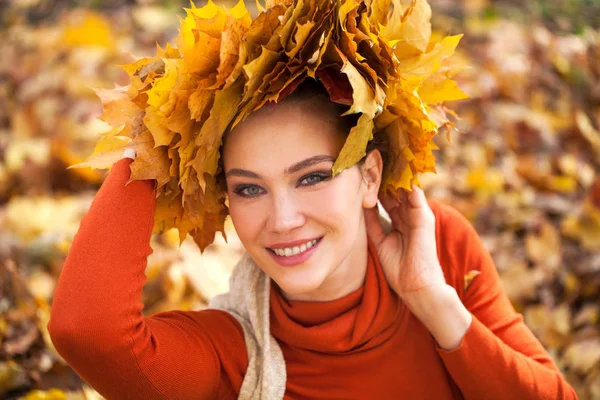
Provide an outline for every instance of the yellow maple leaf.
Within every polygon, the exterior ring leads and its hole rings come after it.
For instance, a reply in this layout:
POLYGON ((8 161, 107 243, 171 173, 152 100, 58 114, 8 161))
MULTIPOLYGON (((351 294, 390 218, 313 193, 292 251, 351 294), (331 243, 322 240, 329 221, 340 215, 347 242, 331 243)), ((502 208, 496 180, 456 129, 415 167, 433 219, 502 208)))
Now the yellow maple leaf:
POLYGON ((96 144, 93 154, 84 161, 67 167, 67 169, 76 168, 91 168, 102 169, 111 167, 113 164, 121 158, 124 148, 131 142, 131 138, 127 136, 127 131, 132 128, 129 126, 121 126, 115 128, 110 131, 103 134, 96 144))
POLYGON ((93 89, 103 104, 103 113, 100 119, 115 127, 124 125, 138 117, 143 111, 133 103, 131 101, 127 93, 129 86, 125 86, 123 87, 117 87, 113 89, 93 89))
POLYGON ((463 295, 467 290, 470 286, 473 281, 477 276, 481 274, 481 271, 477 270, 471 270, 466 273, 464 277, 463 290, 463 295))
POLYGON ((153 179, 157 180, 159 188, 166 184, 170 178, 169 170, 170 170, 166 147, 163 146, 155 147, 153 138, 149 131, 145 131, 134 138, 129 144, 136 152, 136 159, 130 164, 131 172, 130 178, 126 183, 126 185, 135 180, 142 180, 153 179))
POLYGON ((109 22, 101 15, 88 11, 86 11, 82 16, 74 21, 69 21, 64 29, 62 42, 69 46, 99 46, 107 48, 111 50, 115 48, 115 39, 109 22))
POLYGON ((174 46, 157 47, 157 54, 122 66, 132 79, 130 85, 109 91, 98 90, 104 109, 102 118, 117 129, 99 139, 95 151, 87 160, 71 167, 107 168, 120 157, 124 145, 136 148, 136 159, 131 164, 131 180, 154 179, 158 182, 154 232, 177 228, 181 242, 189 233, 201 250, 213 241, 216 232, 222 232, 227 211, 224 189, 218 181, 220 150, 224 134, 267 103, 280 101, 305 79, 318 79, 323 83, 332 100, 349 107, 343 115, 359 114, 357 124, 351 129, 332 170, 335 176, 364 157, 368 142, 376 135, 386 135, 391 146, 389 161, 384 170, 382 190, 410 189, 411 184, 419 184, 418 173, 435 172, 434 137, 442 126, 453 128, 447 116, 453 114, 442 103, 467 97, 452 79, 459 69, 450 61, 461 36, 431 37, 431 9, 425 0, 375 0, 368 2, 356 0, 267 0, 264 5, 257 1, 258 16, 252 19, 242 0, 229 9, 209 0, 206 6, 186 8, 174 46))
POLYGON ((362 114, 357 123, 358 124, 351 129, 345 144, 333 166, 333 174, 336 175, 340 173, 345 169, 350 167, 362 159, 366 153, 365 149, 367 144, 373 137, 374 123, 372 118, 367 114, 362 114))

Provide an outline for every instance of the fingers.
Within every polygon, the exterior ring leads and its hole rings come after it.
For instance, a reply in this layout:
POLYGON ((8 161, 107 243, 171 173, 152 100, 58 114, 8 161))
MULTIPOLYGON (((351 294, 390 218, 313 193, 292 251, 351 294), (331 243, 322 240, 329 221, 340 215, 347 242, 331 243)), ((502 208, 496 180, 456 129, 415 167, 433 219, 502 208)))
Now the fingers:
POLYGON ((407 227, 407 218, 408 200, 406 199, 406 195, 402 189, 398 193, 401 200, 398 200, 386 193, 381 196, 380 200, 384 208, 392 220, 392 224, 395 229, 401 232, 405 231, 407 227))
POLYGON ((372 208, 364 209, 367 233, 375 245, 377 245, 383 241, 386 236, 383 230, 379 220, 379 214, 376 206, 372 208))
POLYGON ((413 184, 410 191, 403 189, 398 189, 398 200, 386 192, 380 196, 380 201, 392 219, 394 228, 402 232, 406 231, 412 227, 419 226, 423 218, 432 212, 427 201, 424 191, 419 187, 413 184))
POLYGON ((412 226, 430 226, 435 225, 435 215, 428 202, 424 192, 421 188, 413 185, 413 190, 410 197, 411 208, 412 206, 411 214, 413 214, 409 217, 412 226))
POLYGON ((380 199, 381 203, 390 216, 391 216, 392 212, 399 207, 401 203, 386 192, 382 196, 381 194, 380 199))
POLYGON ((408 198, 411 206, 415 208, 429 207, 423 190, 419 187, 413 184, 412 187, 412 191, 408 198))
POLYGON ((122 155, 121 159, 126 158, 128 158, 135 159, 136 153, 136 152, 134 148, 126 147, 122 155))

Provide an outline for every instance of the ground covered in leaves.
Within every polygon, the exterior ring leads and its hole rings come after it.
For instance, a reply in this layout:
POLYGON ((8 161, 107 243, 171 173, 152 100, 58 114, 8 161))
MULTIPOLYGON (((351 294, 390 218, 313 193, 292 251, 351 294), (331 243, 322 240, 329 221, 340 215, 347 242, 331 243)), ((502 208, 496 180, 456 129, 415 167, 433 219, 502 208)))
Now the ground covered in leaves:
MULTIPOLYGON (((600 399, 600 102, 600 25, 593 15, 600 15, 592 1, 531 1, 539 7, 515 17, 513 1, 470 1, 461 6, 450 0, 432 1, 434 29, 443 34, 465 34, 457 51, 461 62, 471 66, 457 77, 463 90, 472 96, 472 100, 452 104, 462 119, 456 124, 464 133, 436 136, 438 173, 421 176, 427 195, 452 204, 471 220, 493 256, 510 299, 583 399, 600 399)), ((163 46, 175 36, 183 2, 119 1, 72 1, 86 7, 69 8, 62 2, 46 0, 7 1, 1 10, 0 75, 0 399, 100 399, 55 353, 46 329, 53 292, 65 257, 78 226, 105 174, 94 170, 65 168, 88 157, 105 125, 95 118, 102 112, 100 101, 91 88, 110 88, 127 84, 128 75, 115 65, 131 62, 130 52, 136 56, 154 55, 156 41, 163 46)), ((177 250, 178 235, 173 232, 153 236, 143 300, 147 315, 172 309, 200 309, 216 294, 226 290, 229 271, 243 250, 227 222, 229 245, 218 239, 201 257, 197 246, 188 240, 177 250)))

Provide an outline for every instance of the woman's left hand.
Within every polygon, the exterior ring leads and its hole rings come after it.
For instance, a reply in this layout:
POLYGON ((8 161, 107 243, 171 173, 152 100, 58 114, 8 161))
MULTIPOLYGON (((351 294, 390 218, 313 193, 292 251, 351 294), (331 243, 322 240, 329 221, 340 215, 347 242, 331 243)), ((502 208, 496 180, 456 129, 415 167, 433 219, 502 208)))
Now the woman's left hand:
POLYGON ((365 210, 366 225, 368 234, 375 246, 382 266, 391 287, 407 304, 418 301, 423 298, 434 296, 438 292, 442 292, 448 287, 437 254, 435 227, 435 216, 428 203, 422 189, 414 185, 410 194, 405 189, 400 189, 400 202, 387 194, 380 196, 380 201, 391 218, 393 230, 386 235, 379 221, 377 207, 365 210))

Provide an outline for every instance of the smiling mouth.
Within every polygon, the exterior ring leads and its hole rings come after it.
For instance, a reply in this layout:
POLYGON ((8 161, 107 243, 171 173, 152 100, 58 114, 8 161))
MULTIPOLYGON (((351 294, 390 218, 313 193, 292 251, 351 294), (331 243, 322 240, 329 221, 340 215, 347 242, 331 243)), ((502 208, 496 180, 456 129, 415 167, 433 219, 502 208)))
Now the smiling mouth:
POLYGON ((295 256, 296 255, 301 254, 308 250, 314 246, 322 240, 322 236, 321 238, 315 239, 302 244, 298 246, 291 247, 285 248, 280 248, 276 249, 268 248, 267 249, 278 256, 287 257, 295 256))

